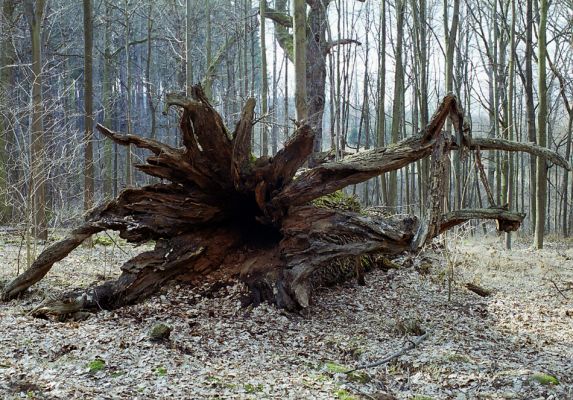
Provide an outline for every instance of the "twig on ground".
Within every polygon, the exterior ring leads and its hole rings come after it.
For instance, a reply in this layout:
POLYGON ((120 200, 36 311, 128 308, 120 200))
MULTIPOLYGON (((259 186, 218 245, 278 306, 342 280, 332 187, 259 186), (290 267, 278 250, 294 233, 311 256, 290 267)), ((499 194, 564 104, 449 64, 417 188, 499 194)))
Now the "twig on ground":
POLYGON ((365 365, 359 366, 354 369, 345 372, 347 375, 358 370, 373 368, 387 363, 392 360, 397 358, 420 345, 420 343, 429 337, 432 332, 428 330, 427 332, 413 340, 408 341, 408 344, 398 351, 386 357, 381 360, 374 363, 365 365))
POLYGON ((549 280, 554 286, 558 292, 562 295, 564 299, 569 300, 569 299, 558 286, 555 282, 554 280, 550 279, 549 280))

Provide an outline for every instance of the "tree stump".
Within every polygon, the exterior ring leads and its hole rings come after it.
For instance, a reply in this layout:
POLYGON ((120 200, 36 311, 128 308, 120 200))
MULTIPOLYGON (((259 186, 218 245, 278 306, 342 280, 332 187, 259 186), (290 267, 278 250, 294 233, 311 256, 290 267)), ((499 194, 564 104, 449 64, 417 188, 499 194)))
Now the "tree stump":
MULTIPOLYGON (((98 131, 120 145, 132 145, 149 150, 152 154, 137 168, 147 174, 161 179, 162 183, 124 190, 116 199, 93 210, 86 217, 86 222, 63 240, 47 248, 27 271, 16 278, 3 289, 2 298, 6 300, 17 296, 46 275, 54 263, 62 259, 89 236, 104 230, 115 230, 130 243, 156 242, 154 250, 144 252, 123 264, 120 278, 90 289, 75 291, 54 302, 45 304, 44 310, 69 313, 83 309, 110 309, 137 302, 151 295, 167 282, 179 276, 199 284, 208 274, 224 279, 235 276, 249 285, 252 303, 268 301, 290 310, 310 306, 314 286, 329 280, 324 271, 336 263, 360 270, 356 260, 373 260, 377 254, 396 254, 422 245, 445 230, 472 218, 496 219, 504 230, 516 230, 525 216, 502 209, 460 210, 443 215, 438 226, 430 229, 415 216, 394 216, 366 215, 356 211, 322 207, 313 200, 386 172, 398 169, 430 155, 435 147, 445 121, 449 117, 467 149, 503 149, 511 151, 527 151, 544 157, 568 169, 568 163, 554 152, 533 145, 486 139, 472 140, 456 97, 450 94, 444 98, 429 124, 421 133, 388 147, 369 150, 347 157, 341 161, 324 163, 295 175, 312 154, 314 134, 310 127, 302 122, 292 137, 274 157, 254 158, 251 149, 255 100, 249 99, 233 132, 227 130, 221 117, 208 101, 200 86, 195 86, 190 99, 177 95, 168 95, 168 106, 177 106, 181 111, 182 148, 175 148, 155 140, 134 135, 118 134, 98 124, 98 131), (420 232, 427 232, 420 242, 420 232)), ((443 151, 449 151, 460 144, 454 143, 443 151)))

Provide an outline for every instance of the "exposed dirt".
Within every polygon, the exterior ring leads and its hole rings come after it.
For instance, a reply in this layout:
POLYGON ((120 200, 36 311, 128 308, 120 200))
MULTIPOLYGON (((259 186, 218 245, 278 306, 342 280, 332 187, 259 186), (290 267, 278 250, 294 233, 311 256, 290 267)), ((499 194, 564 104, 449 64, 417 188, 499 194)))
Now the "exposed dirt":
MULTIPOLYGON (((28 314, 49 293, 60 293, 70 288, 89 285, 114 276, 122 260, 129 257, 114 245, 80 249, 55 266, 51 274, 22 299, 0 304, 0 393, 4 398, 73 399, 204 399, 208 398, 295 399, 573 399, 573 242, 549 241, 544 251, 530 250, 529 240, 518 240, 512 252, 503 250, 503 238, 495 236, 472 238, 448 236, 448 250, 439 247, 423 256, 402 259, 404 267, 397 271, 375 271, 366 276, 367 286, 361 287, 354 282, 320 291, 311 309, 299 314, 286 313, 267 304, 251 310, 239 307, 244 288, 237 283, 211 290, 211 284, 195 288, 175 284, 148 302, 111 312, 103 311, 82 322, 63 322, 34 318, 28 314), (418 347, 388 364, 349 375, 342 373, 345 369, 376 361, 400 349, 417 334, 430 330, 432 334, 418 347), (173 327, 169 341, 149 342, 148 331, 158 321, 173 327), (493 290, 492 296, 483 299, 463 287, 468 281, 493 290), (559 385, 537 383, 532 377, 540 372, 556 377, 559 385), (454 280, 448 301, 448 265, 453 265, 454 280)), ((1 237, 0 242, 0 282, 16 275, 19 238, 1 237)), ((122 250, 132 255, 140 250, 121 243, 122 250)))

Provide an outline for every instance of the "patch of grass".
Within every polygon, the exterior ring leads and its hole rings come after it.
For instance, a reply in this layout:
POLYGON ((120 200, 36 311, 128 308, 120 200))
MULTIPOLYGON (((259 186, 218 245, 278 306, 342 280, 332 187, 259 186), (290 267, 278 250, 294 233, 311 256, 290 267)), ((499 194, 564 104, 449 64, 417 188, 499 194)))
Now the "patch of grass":
MULTIPOLYGON (((360 371, 356 371, 346 375, 347 380, 351 382, 362 383, 362 384, 370 382, 371 378, 367 373, 360 371)), ((331 374, 344 373, 352 368, 331 362, 327 362, 325 366, 326 371, 331 374)))
POLYGON ((97 235, 93 240, 93 245, 100 245, 106 247, 114 245, 114 241, 109 236, 105 235, 97 235))
POLYGON ((413 400, 433 400, 433 398, 428 396, 422 395, 415 395, 415 396, 410 399, 413 400))
POLYGON ((105 367, 105 362, 103 359, 97 358, 89 362, 87 366, 89 370, 89 373, 94 374, 104 369, 105 367))
POLYGON ((155 373, 158 377, 162 377, 167 375, 167 369, 165 367, 161 366, 160 366, 155 369, 155 373))
POLYGON ((356 397, 352 395, 347 391, 343 389, 340 389, 335 392, 335 394, 336 398, 340 400, 357 400, 357 397, 356 397))
POLYGON ((350 369, 346 367, 332 362, 327 362, 325 365, 326 370, 331 373, 343 373, 349 370, 350 369))
POLYGON ((264 385, 260 384, 255 385, 248 383, 244 385, 244 388, 247 394, 252 394, 264 391, 263 390, 263 386, 264 385))
POLYGON ((559 381, 555 376, 543 373, 537 373, 533 375, 532 375, 531 379, 534 381, 538 382, 539 384, 547 386, 552 385, 559 385, 559 381))

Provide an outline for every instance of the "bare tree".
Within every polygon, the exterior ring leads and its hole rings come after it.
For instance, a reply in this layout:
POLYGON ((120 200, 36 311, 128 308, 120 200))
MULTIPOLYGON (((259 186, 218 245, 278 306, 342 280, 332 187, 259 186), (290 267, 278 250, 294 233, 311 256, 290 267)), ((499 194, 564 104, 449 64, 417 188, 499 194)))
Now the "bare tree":
MULTIPOLYGON (((539 69, 538 86, 538 94, 539 98, 538 115, 537 121, 538 125, 538 130, 537 143, 542 147, 547 147, 547 94, 546 71, 546 58, 547 54, 546 45, 547 41, 546 37, 547 19, 549 5, 547 0, 540 0, 539 7, 540 17, 538 47, 538 65, 539 69)), ((538 249, 542 249, 544 244, 545 222, 547 199, 547 161, 543 158, 537 158, 537 166, 536 219, 534 241, 534 246, 538 249)))
POLYGON ((33 77, 32 92, 31 154, 31 172, 29 193, 34 236, 40 239, 46 240, 48 236, 46 214, 46 184, 45 145, 42 94, 42 23, 44 16, 45 0, 24 0, 24 6, 25 14, 28 21, 32 47, 32 73, 33 77))
POLYGON ((93 23, 92 0, 83 0, 84 34, 84 109, 85 116, 84 127, 85 131, 84 138, 84 210, 89 210, 93 207, 94 189, 95 191, 94 174, 93 151, 93 126, 94 122, 93 109, 93 23))

